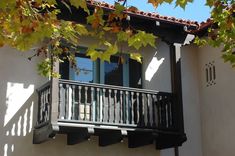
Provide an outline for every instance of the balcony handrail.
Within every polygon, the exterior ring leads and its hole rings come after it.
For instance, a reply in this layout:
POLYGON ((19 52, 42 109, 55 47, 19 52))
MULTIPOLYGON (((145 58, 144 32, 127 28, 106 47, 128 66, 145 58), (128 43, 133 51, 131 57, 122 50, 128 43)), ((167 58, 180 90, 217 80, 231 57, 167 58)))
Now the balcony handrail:
POLYGON ((126 91, 134 92, 143 93, 143 92, 149 94, 157 94, 168 95, 172 95, 172 93, 168 92, 163 92, 152 90, 146 89, 134 88, 121 86, 117 86, 104 84, 93 83, 87 82, 83 82, 71 80, 59 79, 59 83, 61 83, 73 85, 79 85, 91 87, 95 87, 99 88, 119 90, 126 91))
POLYGON ((37 89, 36 88, 36 92, 40 92, 46 88, 46 87, 50 87, 51 83, 50 79, 49 81, 48 81, 42 85, 42 86, 37 89))

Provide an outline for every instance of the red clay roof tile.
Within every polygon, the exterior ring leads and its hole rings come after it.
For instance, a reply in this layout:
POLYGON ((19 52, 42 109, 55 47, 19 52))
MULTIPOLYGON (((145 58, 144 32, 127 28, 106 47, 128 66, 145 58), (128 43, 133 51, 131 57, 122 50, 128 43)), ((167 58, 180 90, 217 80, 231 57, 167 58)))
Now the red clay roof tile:
MULTIPOLYGON (((199 31, 206 28, 213 23, 211 19, 209 19, 205 22, 201 22, 200 24, 196 21, 190 20, 186 20, 178 18, 167 16, 163 16, 157 13, 153 13, 147 12, 142 11, 133 9, 129 10, 127 9, 124 11, 128 14, 133 15, 140 16, 151 19, 152 20, 160 21, 164 21, 169 23, 183 25, 188 26, 192 26, 197 28, 197 31, 199 31)), ((106 3, 107 2, 101 2, 94 0, 87 0, 87 4, 91 6, 99 6, 105 8, 105 9, 114 10, 114 5, 106 3)))

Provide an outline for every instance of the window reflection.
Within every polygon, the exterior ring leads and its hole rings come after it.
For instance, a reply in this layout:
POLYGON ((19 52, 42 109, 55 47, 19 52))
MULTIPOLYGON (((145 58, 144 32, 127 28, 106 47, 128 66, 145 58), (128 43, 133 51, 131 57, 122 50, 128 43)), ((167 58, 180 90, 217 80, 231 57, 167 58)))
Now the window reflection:
POLYGON ((88 59, 90 58, 76 57, 76 61, 78 69, 77 70, 75 73, 74 78, 74 80, 84 82, 88 82, 92 83, 93 81, 93 64, 92 60, 88 59))
POLYGON ((114 85, 122 86, 123 84, 123 68, 122 64, 119 64, 118 61, 118 57, 111 57, 111 61, 110 63, 106 62, 105 62, 104 66, 105 76, 105 84, 114 85))

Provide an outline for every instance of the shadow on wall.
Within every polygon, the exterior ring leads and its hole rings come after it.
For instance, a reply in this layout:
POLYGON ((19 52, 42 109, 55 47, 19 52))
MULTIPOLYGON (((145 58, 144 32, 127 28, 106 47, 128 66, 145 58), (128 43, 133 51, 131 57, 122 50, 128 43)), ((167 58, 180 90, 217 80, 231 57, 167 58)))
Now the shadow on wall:
POLYGON ((33 124, 34 104, 35 99, 34 86, 32 85, 25 85, 17 83, 12 83, 8 82, 4 84, 1 84, 1 91, 5 91, 5 95, 1 93, 1 100, 0 127, 1 136, 0 145, 0 149, 1 147, 0 154, 1 156, 5 156, 14 155, 20 155, 18 151, 27 142, 31 144, 33 139, 28 135, 31 133, 33 124))

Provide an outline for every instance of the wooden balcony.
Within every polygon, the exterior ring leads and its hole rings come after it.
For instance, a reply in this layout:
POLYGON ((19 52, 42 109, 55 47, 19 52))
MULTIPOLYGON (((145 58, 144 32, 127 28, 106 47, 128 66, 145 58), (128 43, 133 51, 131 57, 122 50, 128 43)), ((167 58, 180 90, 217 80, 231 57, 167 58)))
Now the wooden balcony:
POLYGON ((157 150, 158 149, 180 146, 186 139, 186 136, 178 131, 177 126, 178 121, 174 95, 172 93, 160 92, 149 90, 132 88, 90 83, 83 83, 74 81, 62 80, 58 80, 57 88, 58 104, 54 106, 50 104, 53 99, 50 94, 52 91, 50 82, 38 89, 38 114, 37 123, 35 127, 34 139, 34 143, 39 143, 45 140, 45 138, 53 136, 56 133, 62 133, 67 134, 67 144, 75 144, 80 142, 89 138, 90 135, 95 135, 99 136, 99 145, 104 146, 118 142, 120 142, 124 137, 128 137, 128 143, 129 147, 137 147, 155 142, 157 150), (56 119, 52 119, 52 107, 56 107, 54 110, 56 110, 56 119))

